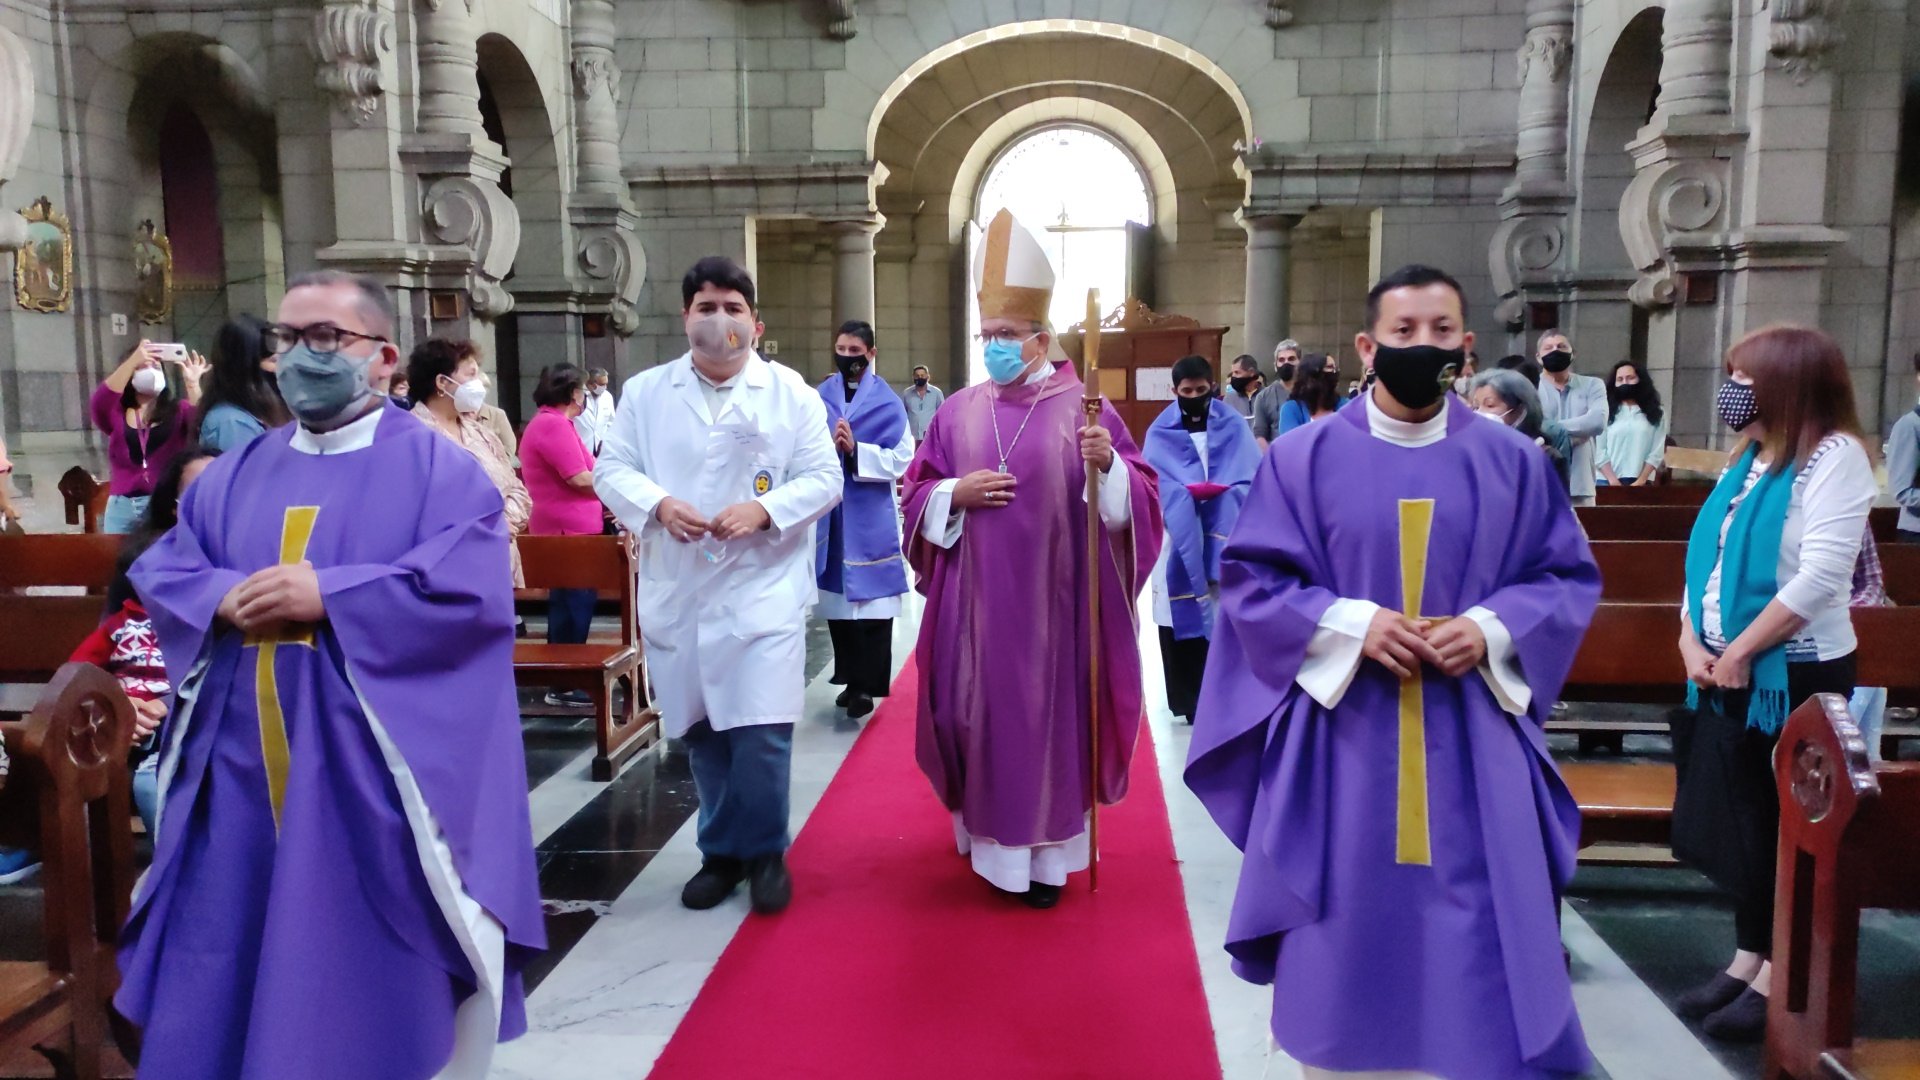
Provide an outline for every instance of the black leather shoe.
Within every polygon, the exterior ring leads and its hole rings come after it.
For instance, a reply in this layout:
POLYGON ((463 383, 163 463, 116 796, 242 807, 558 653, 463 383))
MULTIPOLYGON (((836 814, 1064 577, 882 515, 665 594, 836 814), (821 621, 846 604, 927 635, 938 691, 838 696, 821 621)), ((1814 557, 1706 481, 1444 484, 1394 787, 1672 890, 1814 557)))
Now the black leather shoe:
POLYGON ((1050 909, 1058 904, 1062 891, 1062 886, 1037 883, 1032 883, 1022 899, 1030 907, 1042 910, 1050 909))
POLYGON ((1686 1019, 1701 1020, 1715 1013, 1730 1004, 1749 988, 1749 984, 1721 970, 1711 981, 1695 987, 1682 994, 1675 1000, 1674 1009, 1676 1014, 1686 1019))
POLYGON ((1768 1004, 1768 997, 1748 987, 1733 1002, 1705 1019, 1702 1030, 1710 1037, 1722 1041, 1738 1043, 1759 1043, 1765 1038, 1768 1004))
POLYGON ((792 882, 782 854, 773 854, 752 860, 748 878, 753 911, 765 915, 776 914, 786 909, 791 900, 792 882))
POLYGON ((727 858, 712 858, 703 860, 701 870, 683 887, 682 902, 685 907, 696 910, 711 909, 726 900, 746 875, 746 867, 738 860, 727 858))
POLYGON ((835 706, 843 709, 848 707, 855 692, 849 687, 841 692, 836 698, 835 702, 835 706))
POLYGON ((846 706, 848 714, 851 718, 858 719, 866 716, 874 711, 875 703, 873 698, 864 694, 857 694, 852 696, 846 706))

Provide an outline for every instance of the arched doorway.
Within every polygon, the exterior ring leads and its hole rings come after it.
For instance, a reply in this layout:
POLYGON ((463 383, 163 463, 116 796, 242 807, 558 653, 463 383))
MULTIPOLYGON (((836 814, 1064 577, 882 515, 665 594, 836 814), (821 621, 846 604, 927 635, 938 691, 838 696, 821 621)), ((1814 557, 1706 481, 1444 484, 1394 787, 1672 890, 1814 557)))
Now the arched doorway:
POLYGON ((1635 275, 1622 236, 1619 213, 1622 196, 1636 171, 1627 147, 1651 118, 1659 88, 1663 10, 1654 6, 1638 12, 1625 25, 1608 55, 1583 124, 1584 132, 1574 180, 1578 196, 1574 225, 1578 277, 1593 284, 1585 290, 1570 328, 1587 356, 1618 356, 1646 360, 1647 314, 1626 301, 1626 290, 1635 275))
MULTIPOLYGON (((1097 288, 1109 309, 1137 291, 1142 277, 1150 278, 1152 199, 1144 170, 1116 139, 1091 126, 1065 124, 1040 128, 1017 137, 997 154, 978 188, 969 236, 1003 207, 1030 229, 1046 250, 1057 276, 1050 316, 1057 330, 1082 320, 1088 289, 1097 288)), ((984 379, 978 348, 969 348, 968 383, 984 379)), ((977 330, 977 310, 969 304, 969 339, 977 330)))

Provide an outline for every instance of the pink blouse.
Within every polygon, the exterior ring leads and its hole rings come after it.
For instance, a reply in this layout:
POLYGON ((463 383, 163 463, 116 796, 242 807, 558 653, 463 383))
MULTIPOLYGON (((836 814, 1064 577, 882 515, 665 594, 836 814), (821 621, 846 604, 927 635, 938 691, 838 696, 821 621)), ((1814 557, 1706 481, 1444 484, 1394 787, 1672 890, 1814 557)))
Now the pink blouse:
POLYGON ((579 473, 592 471, 595 463, 564 410, 553 406, 541 406, 523 434, 520 446, 523 479, 534 503, 527 533, 534 535, 593 535, 602 532, 604 520, 600 501, 591 488, 574 487, 565 481, 579 473))

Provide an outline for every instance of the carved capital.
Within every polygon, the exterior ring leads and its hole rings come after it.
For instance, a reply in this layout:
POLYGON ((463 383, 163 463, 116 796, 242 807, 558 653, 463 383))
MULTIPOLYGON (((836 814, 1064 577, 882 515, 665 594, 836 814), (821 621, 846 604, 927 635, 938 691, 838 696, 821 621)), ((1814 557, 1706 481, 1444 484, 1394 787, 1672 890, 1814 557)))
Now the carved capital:
POLYGON ((426 188, 422 202, 422 222, 428 238, 437 243, 463 248, 470 257, 469 288, 473 312, 483 317, 495 317, 511 310, 514 301, 501 283, 511 269, 519 245, 520 227, 516 208, 494 180, 484 176, 456 174, 439 176, 426 188))
POLYGON ((597 90, 604 90, 609 100, 617 105, 620 75, 619 69, 610 53, 599 49, 577 49, 572 64, 572 71, 576 95, 582 99, 592 98, 597 90))
POLYGON ((640 319, 638 307, 639 293, 645 281, 646 260, 643 248, 633 227, 636 223, 630 211, 611 214, 576 214, 575 221, 578 244, 576 252, 578 268, 597 294, 611 290, 607 308, 612 328, 620 336, 629 336, 638 329, 640 319))
POLYGON ((372 0, 328 0, 314 16, 314 33, 309 45, 317 63, 316 84, 335 98, 337 106, 357 126, 367 124, 377 115, 384 90, 382 83, 382 59, 393 50, 394 26, 391 16, 378 8, 372 0))
POLYGON ((1796 83, 1804 83, 1823 67, 1826 56, 1845 39, 1838 22, 1846 0, 1772 0, 1770 9, 1769 52, 1794 79, 1796 83))
POLYGON ((1519 79, 1524 86, 1535 63, 1543 64, 1542 73, 1549 82, 1560 83, 1566 78, 1571 61, 1573 49, 1571 27, 1537 28, 1531 31, 1517 53, 1519 79))
POLYGON ((855 0, 828 0, 827 7, 829 19, 827 27, 827 34, 832 40, 843 41, 850 40, 857 35, 857 19, 855 0))
POLYGON ((1289 26, 1294 22, 1296 17, 1292 9, 1292 0, 1266 0, 1265 22, 1268 27, 1277 30, 1289 26))

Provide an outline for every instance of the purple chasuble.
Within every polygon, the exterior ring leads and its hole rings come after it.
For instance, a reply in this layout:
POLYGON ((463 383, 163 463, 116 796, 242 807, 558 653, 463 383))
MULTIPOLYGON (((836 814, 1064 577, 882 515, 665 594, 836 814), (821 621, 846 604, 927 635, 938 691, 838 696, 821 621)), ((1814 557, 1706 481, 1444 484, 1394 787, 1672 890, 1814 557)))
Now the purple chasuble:
POLYGON ((1579 1074, 1589 1062, 1557 933, 1558 900, 1575 867, 1580 814, 1547 753, 1543 725, 1573 662, 1599 596, 1599 573, 1549 460, 1528 439, 1449 400, 1445 439, 1416 449, 1373 437, 1364 405, 1285 435, 1263 462, 1221 564, 1221 606, 1195 722, 1185 780, 1244 856, 1225 943, 1242 978, 1275 986, 1272 1030, 1281 1047, 1303 1063, 1336 1070, 1416 1070, 1455 1080, 1517 1080, 1579 1074), (1477 604, 1491 610, 1508 630, 1533 699, 1524 718, 1504 713, 1478 671, 1456 680, 1426 668, 1423 695, 1431 866, 1397 863, 1399 680, 1367 659, 1334 709, 1323 708, 1295 682, 1320 617, 1337 598, 1363 599, 1401 610, 1399 503, 1434 500, 1422 616, 1458 616, 1477 604))
POLYGON ((1135 603, 1157 558, 1162 532, 1156 479, 1111 404, 1103 403, 1102 421, 1130 475, 1131 525, 1107 534, 1100 569, 1101 625, 1088 627, 1085 468, 1079 447, 1084 388, 1070 364, 1061 363, 1043 384, 970 386, 953 394, 936 413, 906 477, 907 553, 927 602, 916 650, 920 669, 916 759, 948 809, 960 812, 967 832, 1009 848, 1066 842, 1084 832, 1089 802, 1088 656, 1096 629, 1101 651, 1101 802, 1122 799, 1143 708, 1135 603), (994 416, 1018 492, 1009 506, 966 510, 962 534, 950 550, 928 542, 920 531, 929 500, 939 482, 999 467, 994 416))
POLYGON ((389 405, 368 448, 322 456, 291 449, 291 424, 215 461, 181 500, 180 523, 134 565, 132 581, 151 613, 179 696, 162 738, 162 808, 154 861, 138 890, 121 949, 117 1008, 144 1030, 142 1080, 428 1080, 456 1050, 456 1010, 464 1048, 525 1031, 520 968, 544 943, 512 668, 514 624, 502 499, 469 452, 389 405), (327 619, 280 635, 270 652, 214 617, 222 597, 252 573, 283 561, 287 536, 310 532, 304 557, 316 567, 327 619), (505 930, 505 971, 488 974, 469 917, 498 939, 481 912, 505 930), (275 813, 264 730, 284 730, 284 794, 275 813), (277 704, 282 724, 261 720, 277 704))
MULTIPOLYGON (((847 468, 841 501, 817 527, 816 570, 818 588, 856 603, 905 594, 908 584, 902 553, 893 484, 857 479, 852 470, 857 454, 841 456, 847 468)), ((899 445, 908 426, 906 407, 898 394, 870 369, 856 386, 853 401, 847 401, 843 377, 836 372, 818 388, 826 408, 829 431, 838 420, 846 419, 857 442, 892 450, 899 445)))

